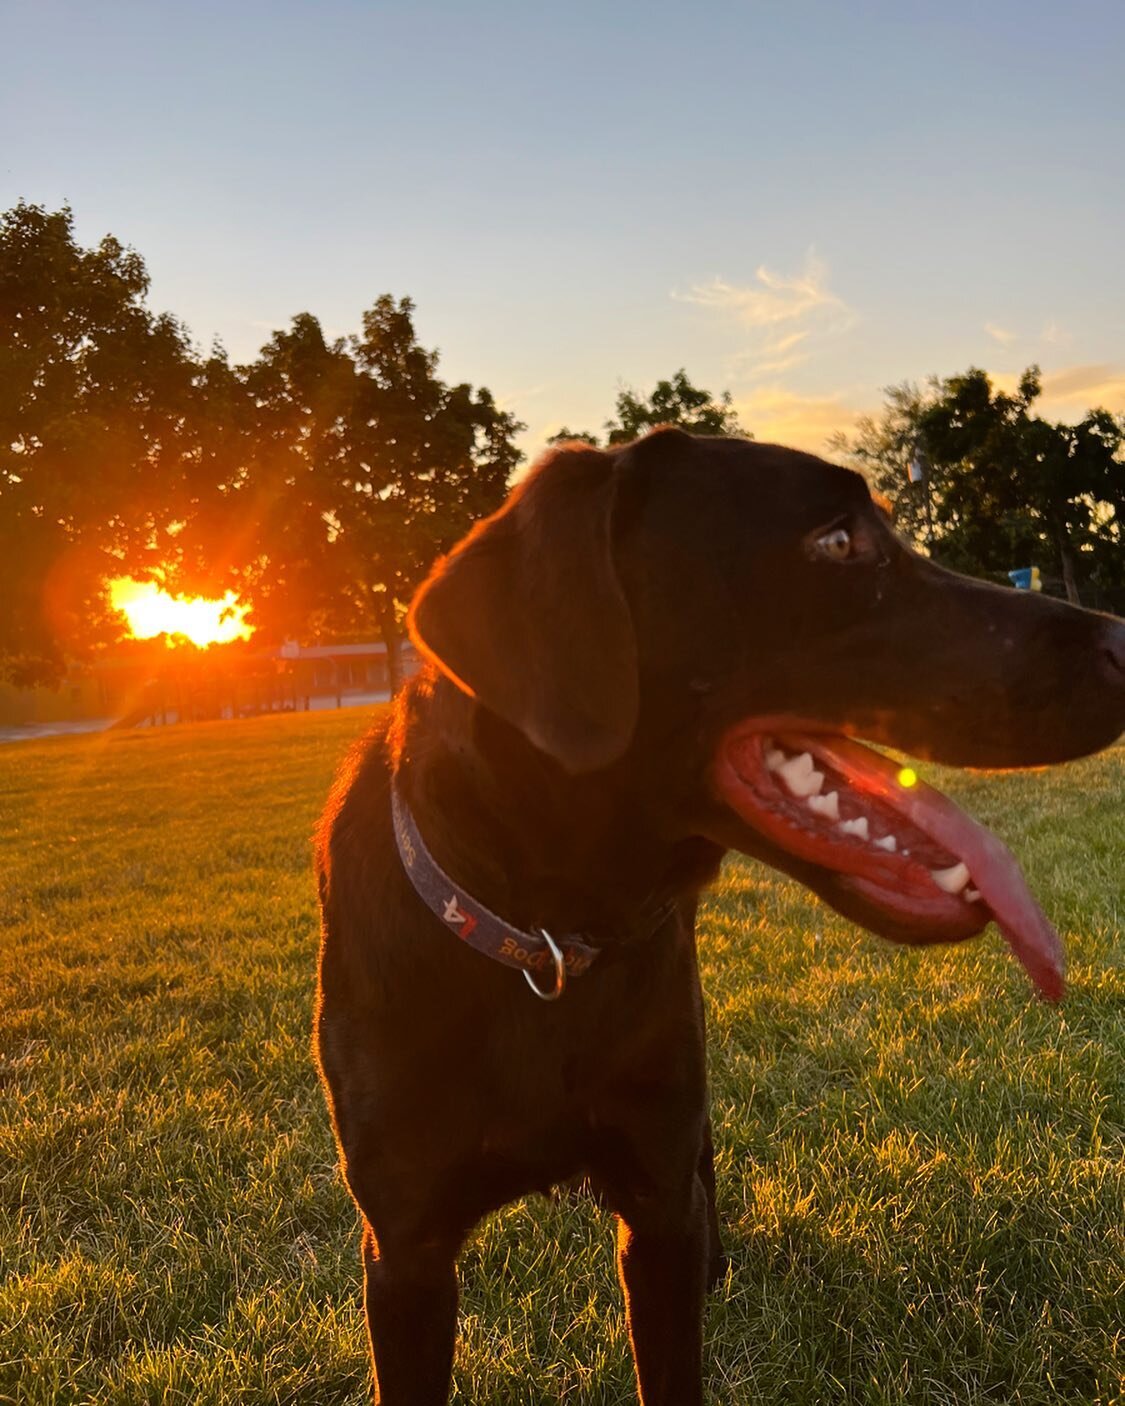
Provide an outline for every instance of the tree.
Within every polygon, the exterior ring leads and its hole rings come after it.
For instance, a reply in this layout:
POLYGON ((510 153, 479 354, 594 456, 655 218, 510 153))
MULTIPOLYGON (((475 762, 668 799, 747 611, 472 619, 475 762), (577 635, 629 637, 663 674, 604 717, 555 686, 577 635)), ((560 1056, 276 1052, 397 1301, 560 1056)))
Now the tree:
POLYGON ((586 431, 574 431, 564 426, 554 434, 547 437, 547 443, 553 445, 571 442, 588 444, 593 447, 597 447, 598 443, 597 437, 586 431))
POLYGON ((607 442, 611 445, 632 441, 650 430, 663 425, 676 425, 694 434, 749 436, 741 426, 733 409, 731 393, 726 391, 716 400, 710 392, 693 386, 682 368, 669 380, 659 381, 648 400, 641 400, 633 390, 622 391, 617 398, 616 419, 606 422, 607 442))
MULTIPOLYGON (((716 399, 709 391, 694 387, 682 368, 669 380, 660 380, 647 401, 630 388, 620 391, 616 403, 616 418, 606 422, 606 443, 610 446, 629 442, 660 426, 676 425, 694 434, 704 435, 752 437, 740 424, 732 405, 731 392, 725 391, 716 399)), ((597 436, 585 431, 573 431, 566 427, 548 438, 548 444, 577 441, 596 446, 599 442, 597 436)))
POLYGON ((414 331, 412 301, 384 296, 364 315, 361 335, 328 342, 315 316, 304 312, 271 338, 256 361, 231 373, 221 362, 211 368, 216 381, 226 385, 226 449, 213 459, 222 479, 217 492, 196 495, 193 518, 182 533, 183 580, 210 573, 212 588, 234 586, 252 606, 250 618, 267 640, 380 636, 386 645, 392 688, 400 681, 401 621, 408 601, 437 553, 450 548, 476 518, 496 508, 521 457, 513 438, 524 426, 497 407, 488 389, 446 385, 436 374, 438 354, 420 347, 414 331))
POLYGON ((839 437, 835 444, 867 471, 874 485, 894 501, 898 521, 910 535, 922 540, 927 505, 932 516, 932 551, 950 566, 1005 581, 1009 569, 1033 562, 1061 581, 1068 599, 1078 604, 1085 589, 1100 603, 1125 603, 1120 593, 1125 586, 1122 522, 1125 518, 1125 466, 1121 461, 1125 426, 1104 410, 1093 410, 1077 425, 1049 422, 1031 412, 1042 386, 1038 367, 1025 371, 1014 395, 995 390, 985 372, 977 369, 941 381, 932 379, 926 392, 908 384, 889 389, 883 417, 860 421, 854 441, 839 437), (924 484, 910 484, 906 466, 919 456, 927 469, 924 484))
POLYGON ((850 439, 840 431, 829 439, 830 449, 838 456, 849 459, 865 476, 873 488, 893 505, 896 524, 902 532, 916 542, 929 544, 928 507, 932 506, 933 466, 926 466, 927 478, 920 484, 911 479, 911 465, 919 461, 919 423, 922 412, 935 400, 937 381, 930 381, 928 393, 909 381, 884 389, 885 403, 881 417, 863 416, 857 420, 854 436, 850 439))
POLYGON ((59 678, 65 653, 82 654, 117 630, 104 601, 104 577, 144 558, 152 548, 185 453, 183 430, 196 370, 184 330, 169 316, 155 316, 143 305, 149 282, 142 258, 109 235, 93 250, 76 244, 70 208, 52 212, 22 202, 0 216, 0 554, 0 674, 22 684, 59 678))
POLYGON ((109 235, 91 251, 76 244, 70 209, 53 212, 22 203, 0 217, 0 676, 22 683, 57 681, 66 661, 120 636, 121 624, 106 602, 107 579, 126 574, 155 579, 174 592, 242 591, 265 641, 382 634, 397 683, 402 614, 434 554, 449 547, 477 517, 497 506, 521 457, 513 438, 523 427, 483 389, 447 385, 437 377, 437 355, 416 342, 411 301, 381 297, 364 317, 360 336, 328 342, 314 316, 302 313, 247 366, 232 366, 220 346, 201 360, 178 322, 147 310, 148 277, 141 257, 109 235))

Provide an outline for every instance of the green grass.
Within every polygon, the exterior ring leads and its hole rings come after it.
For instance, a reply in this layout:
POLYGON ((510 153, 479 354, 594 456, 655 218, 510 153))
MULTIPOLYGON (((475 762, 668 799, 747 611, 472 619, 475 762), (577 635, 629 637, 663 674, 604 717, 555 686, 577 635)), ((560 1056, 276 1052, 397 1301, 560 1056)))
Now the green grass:
MULTIPOLYGON (((0 750, 0 1401, 17 1403, 363 1403, 368 1391, 354 1215, 341 1183, 308 1049, 316 929, 307 839, 337 760, 363 719, 345 712, 16 745, 0 750)), ((1038 1003, 996 934, 956 950, 899 951, 854 930, 777 874, 733 860, 701 916, 722 1213, 734 1264, 708 1308, 709 1400, 949 1406, 980 1402, 1104 1406, 1125 1401, 1125 952, 1121 933, 1125 748, 1095 759, 1036 776, 938 778, 1015 847, 1071 951, 1071 993, 1061 1009, 1038 1003)), ((579 1198, 525 1201, 486 1221, 465 1252, 455 1400, 483 1405, 629 1402, 633 1388, 606 1220, 579 1198)))

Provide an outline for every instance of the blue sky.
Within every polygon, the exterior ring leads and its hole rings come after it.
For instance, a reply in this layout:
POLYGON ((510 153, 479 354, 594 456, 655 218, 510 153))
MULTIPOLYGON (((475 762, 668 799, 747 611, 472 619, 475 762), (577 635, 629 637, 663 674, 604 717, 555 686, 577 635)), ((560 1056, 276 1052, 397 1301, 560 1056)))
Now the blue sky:
POLYGON ((308 309, 334 334, 358 329, 361 311, 383 292, 413 297, 422 342, 441 349, 443 375, 486 385, 529 425, 528 452, 562 424, 598 430, 623 383, 644 391, 682 365, 699 385, 732 391, 745 424, 760 437, 822 449, 826 435, 879 405, 884 384, 981 365, 1005 379, 1037 360, 1045 369, 1047 412, 1076 417, 1093 403, 1125 412, 1125 84, 1125 4, 1043 3, 643 3, 312 3, 0 0, 6 79, 0 100, 0 204, 70 202, 84 243, 110 231, 142 252, 152 276, 151 305, 182 317, 202 346, 218 336, 236 359, 251 357, 272 329, 308 309))

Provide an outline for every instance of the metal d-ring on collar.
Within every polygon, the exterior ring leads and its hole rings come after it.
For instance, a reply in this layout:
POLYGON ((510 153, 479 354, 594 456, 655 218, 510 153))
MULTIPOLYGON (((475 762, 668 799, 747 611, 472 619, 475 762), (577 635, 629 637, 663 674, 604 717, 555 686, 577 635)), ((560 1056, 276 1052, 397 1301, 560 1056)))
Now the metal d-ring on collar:
POLYGON ((433 859, 406 802, 392 781, 391 804, 394 835, 402 865, 417 894, 447 930, 469 946, 500 963, 521 970, 531 990, 541 1000, 554 1001, 563 995, 568 978, 583 975, 601 953, 576 932, 556 939, 542 929, 526 931, 506 922, 461 888, 433 859), (554 981, 549 989, 539 985, 533 973, 553 965, 554 981))
POLYGON ((539 999, 549 1002, 557 1000, 562 996, 566 986, 566 967, 563 953, 546 929, 540 928, 540 932, 551 954, 554 963, 555 979, 553 988, 547 992, 541 989, 528 969, 524 968, 523 974, 530 988, 539 999))

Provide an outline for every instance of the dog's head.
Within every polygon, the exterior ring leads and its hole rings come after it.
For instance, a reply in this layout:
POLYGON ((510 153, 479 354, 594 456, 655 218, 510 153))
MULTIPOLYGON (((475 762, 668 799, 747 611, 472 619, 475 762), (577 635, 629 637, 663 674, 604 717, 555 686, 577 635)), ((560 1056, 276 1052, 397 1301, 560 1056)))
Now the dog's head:
POLYGON ((1109 618, 954 575, 913 552, 899 539, 859 475, 795 450, 662 430, 616 452, 566 446, 545 457, 501 507, 434 568, 410 612, 412 638, 445 674, 569 774, 650 772, 649 800, 690 830, 792 873, 846 915, 881 935, 903 942, 959 941, 996 920, 1043 991, 1061 992, 1060 947, 1004 846, 944 798, 853 738, 858 736, 951 764, 992 767, 1040 765, 1092 752, 1112 742, 1125 726, 1125 627, 1109 618))

